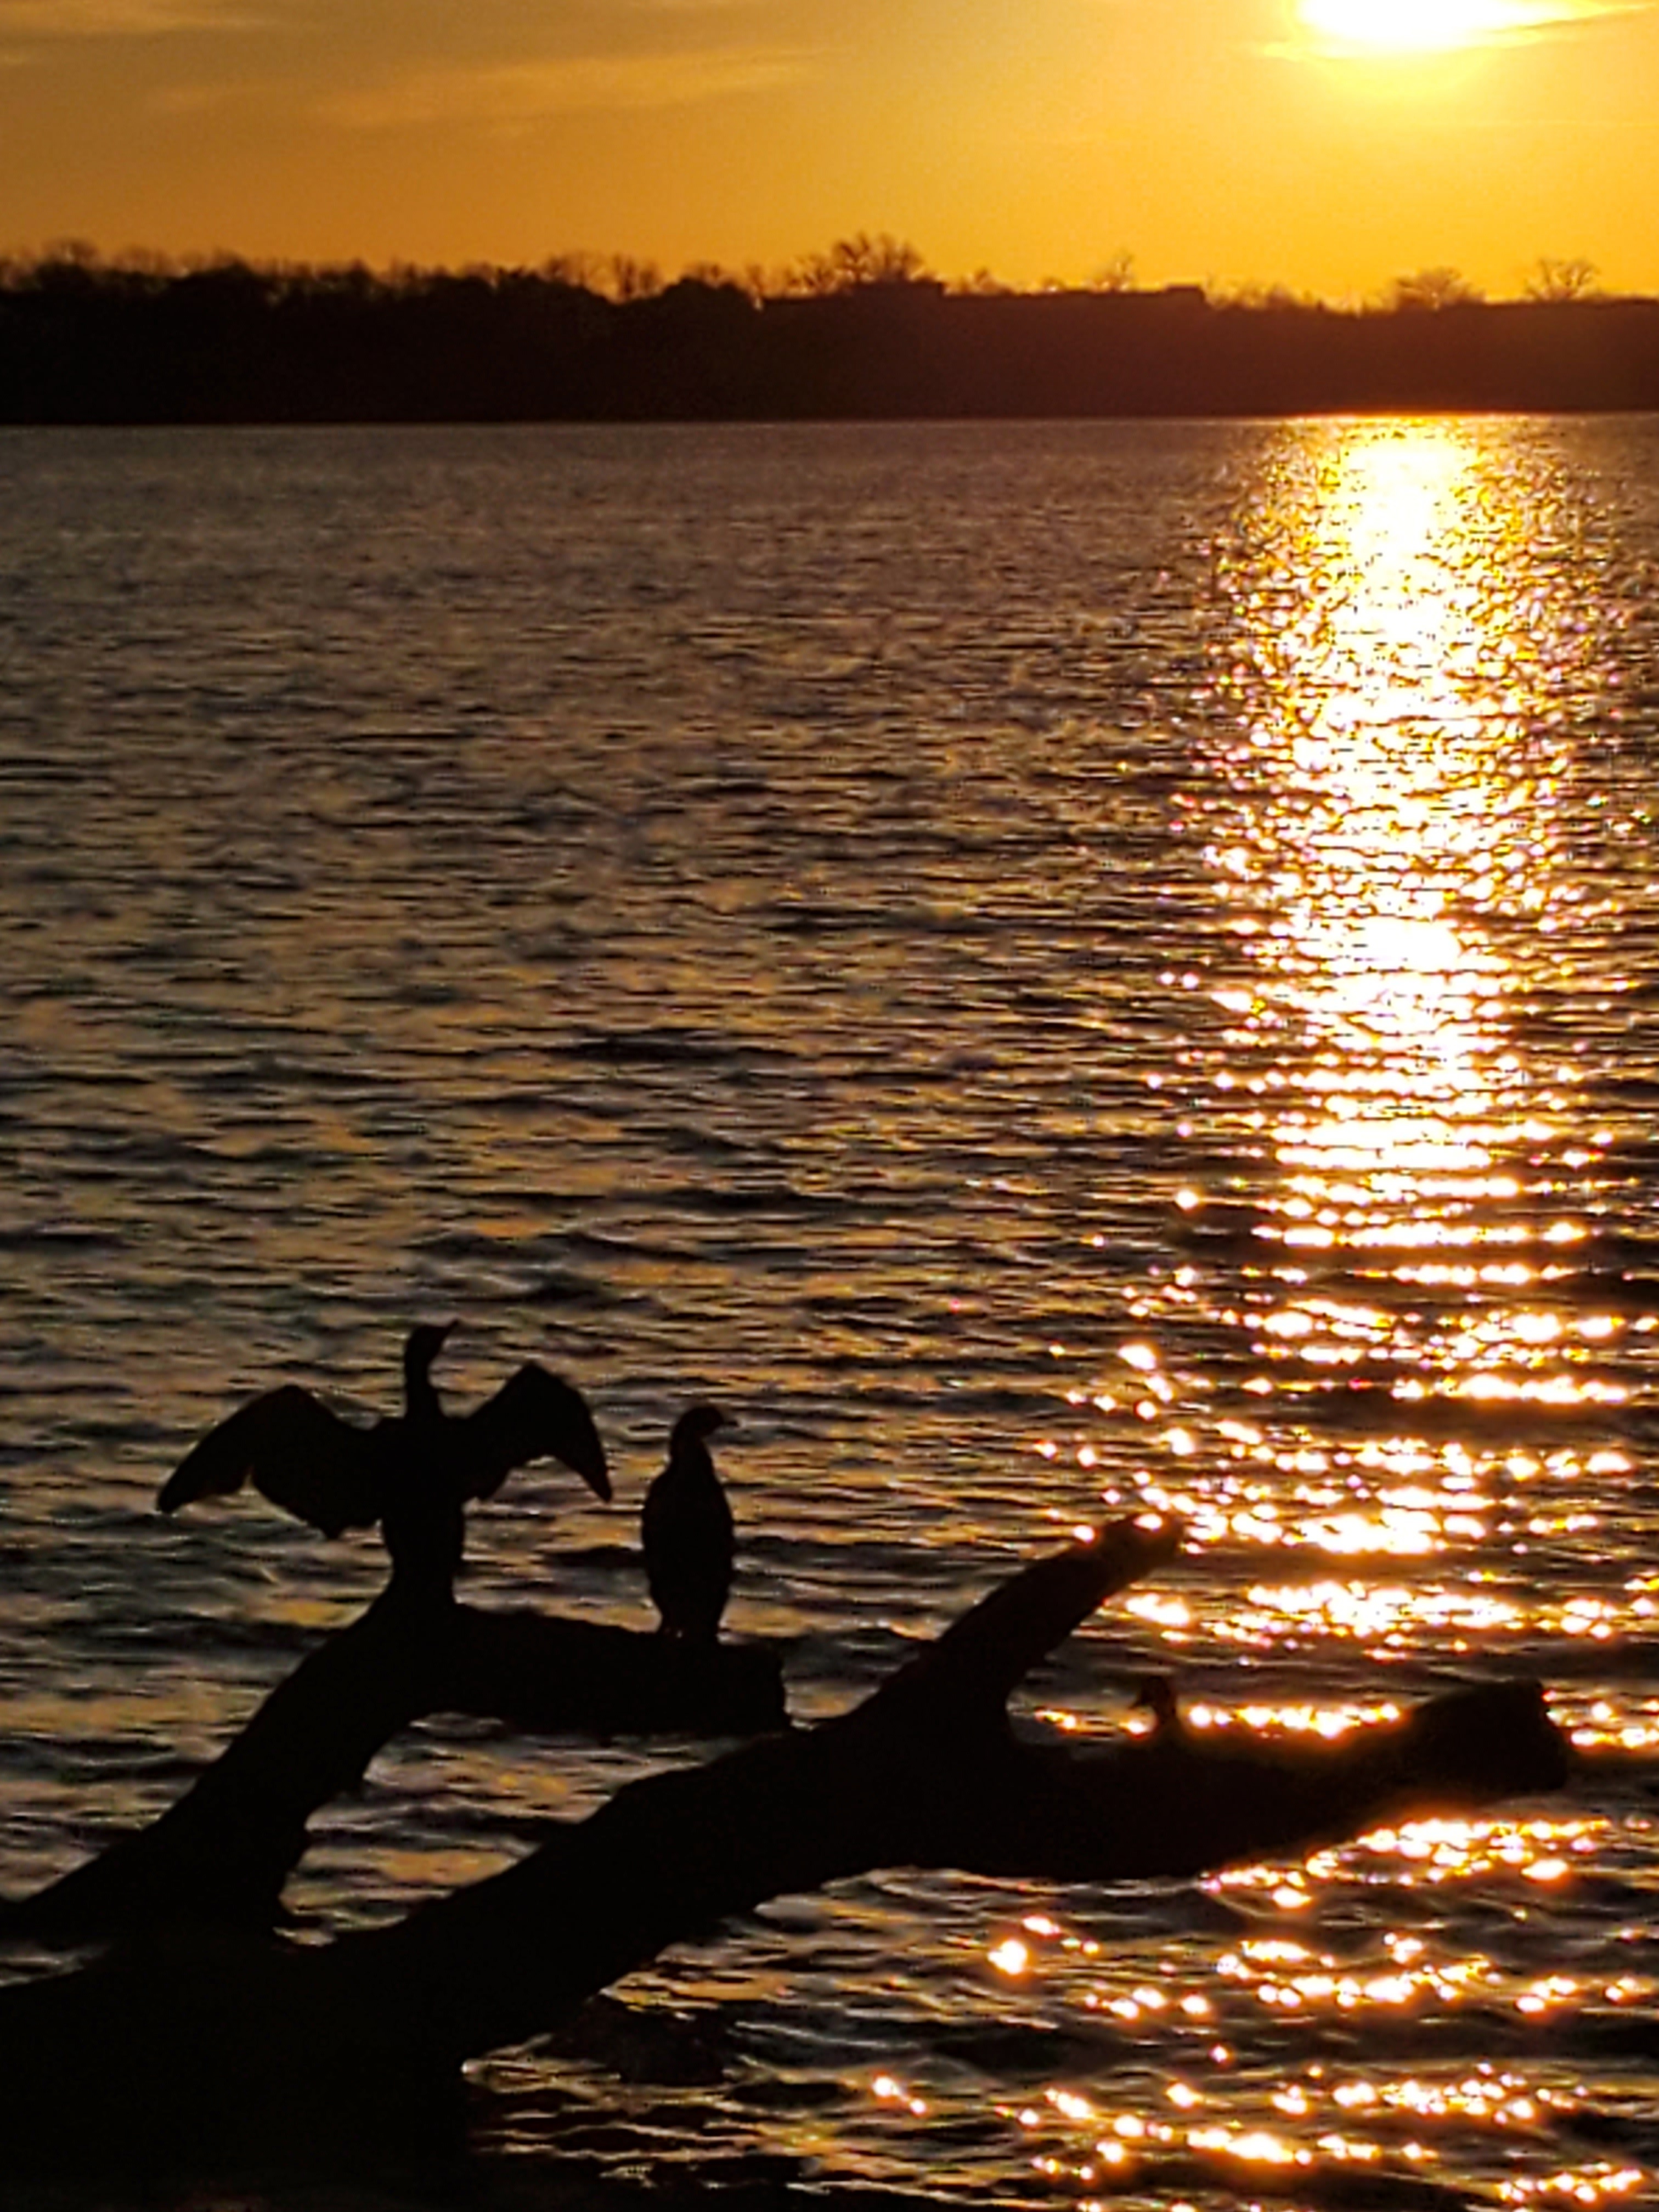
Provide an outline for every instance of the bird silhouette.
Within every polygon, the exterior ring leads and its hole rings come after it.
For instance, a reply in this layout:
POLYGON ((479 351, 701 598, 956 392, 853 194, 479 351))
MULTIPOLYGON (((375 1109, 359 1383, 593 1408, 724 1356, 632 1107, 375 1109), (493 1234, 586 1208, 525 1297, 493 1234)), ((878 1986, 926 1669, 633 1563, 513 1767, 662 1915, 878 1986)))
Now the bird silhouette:
POLYGON ((364 1426, 343 1419, 301 1385, 288 1383, 252 1399, 201 1438, 163 1486, 157 1504, 166 1514, 204 1498, 234 1493, 250 1480, 269 1500, 331 1537, 346 1528, 379 1524, 392 1562, 394 1583, 448 1588, 461 1562, 466 1503, 493 1495, 514 1468, 550 1455, 577 1472, 602 1500, 612 1494, 605 1454, 587 1406, 576 1388, 532 1362, 521 1366, 494 1395, 468 1415, 451 1416, 442 1407, 429 1371, 455 1323, 412 1328, 404 1345, 404 1411, 364 1426))
POLYGON ((1147 1733, 1149 1740, 1175 1740, 1183 1737, 1184 1729, 1173 1676, 1150 1671, 1139 1677, 1135 1693, 1131 1701, 1131 1710, 1146 1710, 1152 1716, 1152 1726, 1147 1733))
POLYGON ((650 1594, 659 1610, 662 1634, 690 1643, 714 1643, 727 1598, 733 1571, 735 1536, 732 1513, 708 1447, 708 1437, 729 1424, 716 1407, 699 1403, 681 1413, 672 1431, 667 1463, 648 1488, 641 1515, 641 1539, 650 1594))

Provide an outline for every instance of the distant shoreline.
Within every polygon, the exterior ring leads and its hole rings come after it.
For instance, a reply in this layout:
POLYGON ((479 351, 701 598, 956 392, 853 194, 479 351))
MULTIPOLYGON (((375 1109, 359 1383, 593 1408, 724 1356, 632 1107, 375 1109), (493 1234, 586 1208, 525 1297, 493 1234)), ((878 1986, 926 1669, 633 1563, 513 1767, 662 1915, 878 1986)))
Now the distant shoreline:
POLYGON ((233 264, 163 275, 73 262, 41 264, 0 283, 0 423, 46 425, 1244 418, 1312 415, 1646 412, 1659 409, 1659 300, 1643 297, 1406 304, 1346 312, 1310 303, 1216 301, 1194 285, 1147 291, 960 292, 929 278, 865 283, 820 295, 757 297, 734 283, 689 277, 642 296, 618 300, 556 274, 490 271, 380 278, 362 269, 287 272, 233 264))

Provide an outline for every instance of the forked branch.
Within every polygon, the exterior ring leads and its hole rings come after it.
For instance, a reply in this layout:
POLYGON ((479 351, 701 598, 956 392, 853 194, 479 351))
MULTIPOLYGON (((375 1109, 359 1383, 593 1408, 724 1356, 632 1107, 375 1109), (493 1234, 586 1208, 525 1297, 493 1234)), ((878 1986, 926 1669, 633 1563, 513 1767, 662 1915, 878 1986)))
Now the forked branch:
POLYGON ((1403 1721, 1358 1729, 1337 1744, 1205 1743, 1165 1730, 1150 1742, 1084 1753, 1016 1740, 1005 1701, 1019 1680, 1103 1600, 1173 1556, 1179 1531, 1124 1522, 1026 1571, 988 1597, 853 1711, 810 1730, 768 1736, 705 1765, 636 1781, 580 1824, 558 1827, 519 1866, 416 1911, 397 1926, 304 1952, 269 1942, 155 1936, 97 1968, 0 1994, 0 2128, 16 2144, 91 2101, 126 2150, 200 2158, 276 2131, 319 2146, 428 2129, 447 2113, 464 2058, 532 2037, 660 1950, 763 1899, 884 1865, 948 1867, 1003 1875, 1106 1881, 1182 1874, 1355 1834, 1371 1824, 1558 1786, 1567 1757, 1534 1687, 1504 1685, 1435 1699, 1403 1721))

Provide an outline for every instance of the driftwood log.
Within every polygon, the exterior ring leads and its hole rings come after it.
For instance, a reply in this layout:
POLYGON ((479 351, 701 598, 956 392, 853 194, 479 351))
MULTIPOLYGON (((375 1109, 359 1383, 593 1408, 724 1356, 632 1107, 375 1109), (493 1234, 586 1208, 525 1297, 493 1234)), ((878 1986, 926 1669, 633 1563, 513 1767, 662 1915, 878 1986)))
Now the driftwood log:
POLYGON ((83 1970, 0 1991, 0 2135, 12 2160, 63 2160, 65 2142, 111 2145, 129 2172, 148 2160, 204 2168, 255 2147, 328 2160, 364 2146, 424 2151, 461 2123, 461 2062, 550 2030, 584 2000, 674 1943, 773 1896, 891 1864, 1107 1882, 1197 1871, 1332 1840, 1414 1814, 1464 1808, 1561 1784, 1567 1754, 1533 1686, 1500 1685, 1436 1698, 1402 1721, 1358 1729, 1337 1743, 1191 1742, 1177 1731, 1092 1753, 1019 1740, 1007 1723, 1006 1698, 1024 1676, 1108 1596, 1172 1556, 1179 1532, 1124 1523, 1030 1568, 996 1591, 851 1712, 815 1728, 764 1737, 702 1765, 635 1781, 584 1821, 562 1826, 514 1869, 418 1909, 396 1926, 309 1948, 198 1924, 155 1929, 83 1970))
POLYGON ((283 1883, 304 1855, 312 1814, 359 1784, 373 1756, 415 1720, 440 1712, 498 1718, 512 1729, 607 1739, 627 1735, 750 1736, 787 1726, 780 1655, 775 1647, 727 1643, 690 1650, 651 1633, 521 1612, 489 1613, 393 1584, 356 1622, 324 1642, 272 1692, 240 1735, 175 1804, 149 1826, 131 1832, 31 1898, 0 1903, 0 1943, 81 1944, 135 1933, 149 1923, 185 1918, 264 1930, 276 1923, 283 1883))

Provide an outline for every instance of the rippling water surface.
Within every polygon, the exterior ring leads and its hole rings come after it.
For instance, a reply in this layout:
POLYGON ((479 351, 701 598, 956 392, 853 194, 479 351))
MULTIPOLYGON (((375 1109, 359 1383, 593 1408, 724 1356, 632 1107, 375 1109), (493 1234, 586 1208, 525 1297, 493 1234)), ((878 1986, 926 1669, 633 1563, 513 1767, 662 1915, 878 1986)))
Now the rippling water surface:
MULTIPOLYGON (((1659 1734, 1659 1148, 1653 1127, 1659 1021, 1659 422, 1281 425, 0 434, 0 1889, 21 1893, 168 1801, 300 1656, 379 1586, 374 1539, 325 1542, 250 1498, 163 1523, 153 1490, 193 1436, 243 1395, 293 1376, 362 1411, 390 1403, 406 1322, 460 1316, 441 1376, 463 1403, 537 1355, 588 1389, 620 1472, 611 1514, 537 1469, 474 1515, 472 1596, 645 1623, 638 1584, 580 1553, 623 1537, 678 1405, 713 1395, 742 1420, 723 1457, 743 1536, 732 1631, 787 1639, 793 1709, 835 1711, 1056 1532, 1143 1500, 1191 1517, 1189 1559, 1086 1629, 1042 1688, 1050 1725, 1118 1730, 1140 1669, 1173 1669, 1194 1727, 1335 1729, 1453 1678, 1533 1672, 1580 1741, 1629 1755, 1561 1796, 1188 1885, 1103 1892, 890 1873, 792 1901, 621 1986, 579 2043, 482 2068, 489 2154, 531 2203, 569 2172, 891 2186, 936 2202, 1557 2206, 1659 2202, 1659 1942, 1648 1751, 1659 1734)), ((529 1817, 578 1812, 664 1756, 428 1726, 378 1761, 362 1797, 329 1810, 291 1900, 313 1929, 376 1920, 513 1856, 529 1817)))

